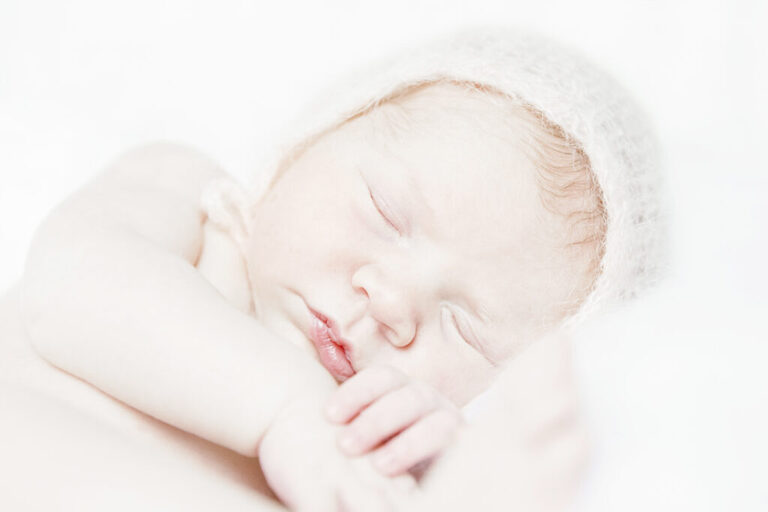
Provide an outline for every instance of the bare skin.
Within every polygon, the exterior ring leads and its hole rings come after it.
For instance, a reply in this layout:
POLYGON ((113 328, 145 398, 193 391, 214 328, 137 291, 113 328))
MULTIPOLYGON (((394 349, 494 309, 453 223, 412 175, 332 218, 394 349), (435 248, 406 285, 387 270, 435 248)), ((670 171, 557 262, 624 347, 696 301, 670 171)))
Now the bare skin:
MULTIPOLYGON (((112 280, 108 295, 131 288, 136 276, 160 275, 170 280, 176 271, 181 276, 163 292, 154 282, 132 307, 146 310, 146 321, 135 326, 145 332, 131 331, 104 312, 130 310, 124 301, 112 307, 90 294, 100 289, 99 258, 89 254, 87 270, 78 276, 71 260, 59 268, 61 278, 76 275, 70 288, 77 286, 79 303, 48 309, 48 313, 65 309, 78 318, 94 318, 85 330, 74 331, 56 320, 40 322, 32 288, 41 284, 48 292, 37 296, 55 301, 54 274, 31 276, 37 248, 33 246, 25 282, 27 289, 26 308, 19 308, 18 288, 7 298, 5 309, 16 332, 8 337, 5 378, 10 388, 39 389, 45 399, 39 408, 18 411, 18 402, 9 402, 3 406, 22 422, 17 428, 23 432, 32 424, 51 424, 61 408, 78 415, 82 408, 85 425, 56 433, 58 447, 80 447, 84 452, 95 453, 90 441, 94 430, 109 436, 129 435, 152 450, 135 463, 154 467, 158 455, 173 462, 165 477, 171 503, 178 493, 185 503, 198 493, 253 500, 251 504, 275 507, 255 456, 265 429, 281 419, 283 425, 292 425, 291 414, 305 416, 314 408, 318 411, 304 427, 315 432, 332 432, 332 426, 321 417, 322 398, 337 386, 317 362, 298 353, 288 344, 276 342, 244 310, 242 287, 247 287, 242 265, 231 264, 239 258, 232 240, 204 220, 198 200, 201 186, 222 173, 199 153, 175 146, 154 145, 129 153, 61 208, 46 227, 54 233, 38 244, 56 243, 56 236, 66 233, 65 246, 76 251, 89 243, 91 230, 81 235, 77 228, 84 204, 100 213, 97 218, 109 223, 109 212, 124 212, 135 217, 121 220, 139 228, 147 221, 144 237, 138 240, 129 233, 109 247, 115 259, 136 265, 122 284, 112 280), (110 386, 123 370, 121 361, 101 352, 101 343, 123 343, 128 352, 139 353, 162 344, 171 351, 175 345, 174 364, 165 363, 152 378, 135 378, 137 369, 151 376, 151 364, 128 368, 129 384, 118 389, 110 386), (159 322, 179 328, 155 343, 151 339, 159 327, 148 320, 160 306, 185 302, 206 312, 196 316, 186 309, 176 321, 163 317, 159 322), (194 340, 215 351, 230 374, 212 382, 206 375, 217 360, 210 352, 189 349, 194 340), (78 371, 80 359, 70 360, 71 349, 83 350, 82 341, 95 343, 91 352, 79 352, 99 362, 91 373, 78 371), (211 474, 211 482, 180 492, 178 484, 194 473, 211 474), (288 357, 299 371, 295 373, 275 373, 275 358, 288 357), (129 244, 154 238, 154 244, 141 246, 143 257, 123 256, 129 244), (300 402, 314 405, 277 414, 299 396, 314 398, 300 402), (205 326, 211 321, 220 321, 221 331, 211 338, 202 338, 205 326), (134 192, 140 195, 143 208, 153 213, 136 212, 134 192), (69 374, 82 374, 110 395, 69 374), (194 398, 193 407, 167 406, 194 398), (272 387, 282 374, 288 379, 279 388, 272 387), (231 397, 252 397, 240 406, 231 397), (105 335, 87 338, 99 326, 105 335), (54 363, 55 367, 41 359, 32 347, 54 363), (158 271, 158 262, 167 264, 165 273, 158 271), (23 324, 37 335, 28 338, 23 324), (229 409, 218 406, 226 401, 235 406, 229 409), (198 465, 186 463, 185 458, 194 458, 198 465), (162 217, 167 223, 151 222, 162 217), (190 326, 196 318, 203 323, 190 326), (152 206, 153 194, 159 200, 152 206), (95 307, 94 314, 84 312, 95 307)), ((340 471, 352 471, 336 448, 332 438, 316 455, 325 461, 336 460, 340 471)), ((53 450, 54 465, 44 459, 51 477, 72 464, 68 451, 53 450)), ((111 474, 104 463, 83 474, 111 474)), ((118 455, 129 448, 114 440, 109 445, 118 455)), ((57 272, 57 266, 49 263, 42 249, 43 268, 57 272)), ((143 478, 131 479, 130 490, 141 489, 143 478)), ((59 262, 67 259, 66 250, 52 250, 59 262)), ((303 483, 312 480, 293 471, 290 475, 303 483)), ((145 483, 156 486, 163 479, 147 478, 145 483)), ((51 495, 37 495, 46 505, 51 495)), ((368 479, 376 480, 370 466, 368 479)))
POLYGON ((233 509, 284 510, 273 498, 256 461, 161 422, 116 400, 81 380, 47 363, 33 351, 21 321, 18 308, 19 288, 14 285, 0 301, 0 414, 4 419, 0 424, 0 449, 3 453, 3 508, 10 510, 55 510, 77 503, 79 510, 134 510, 156 508, 159 503, 167 510, 211 510, 228 503, 233 509), (108 493, 94 494, 93 489, 109 489, 108 493))
MULTIPOLYGON (((75 506, 80 511, 164 509, 190 511, 219 509, 277 511, 286 509, 273 500, 255 461, 150 418, 41 360, 32 350, 20 319, 18 308, 18 285, 0 298, 0 417, 0 447, 3 453, 3 507, 10 510, 52 510, 75 506)), ((428 490, 400 508, 404 510, 464 510, 476 504, 487 510, 507 510, 510 504, 526 503, 526 510, 559 510, 577 484, 585 448, 582 430, 574 423, 575 401, 561 345, 551 343, 535 347, 516 361, 516 367, 501 375, 507 385, 490 396, 494 412, 474 427, 463 431, 458 443, 444 455, 423 486, 428 490), (477 478, 479 473, 465 470, 479 465, 485 467, 484 476, 497 475, 505 478, 477 478), (457 495, 455 481, 465 482, 457 495)))
MULTIPOLYGON (((348 461, 333 446, 333 430, 316 411, 335 389, 335 382, 307 352, 284 342, 271 314, 269 330, 251 316, 246 266, 226 233, 217 232, 200 214, 198 199, 202 185, 223 173, 204 158, 179 148, 155 146, 130 154, 60 207, 42 228, 30 252, 23 290, 23 315, 35 350, 56 366, 81 377, 124 403, 248 458, 260 453, 279 495, 294 509, 313 507, 321 493, 329 505, 339 492, 356 501, 355 490, 372 483, 373 493, 394 491, 392 503, 404 503, 397 490, 371 474, 372 468, 348 461), (320 474, 329 481, 317 480, 318 471, 308 471, 307 454, 330 470, 320 474), (304 451, 288 450, 295 438, 311 442, 304 451), (299 424, 310 436, 289 435, 299 424)), ((456 403, 465 403, 495 372, 459 338, 450 337, 450 345, 441 344, 437 329, 422 329, 432 336, 413 338, 417 317, 409 316, 434 304, 410 302, 427 295, 409 294, 408 325, 402 311, 385 309, 383 289, 360 274, 355 284, 371 298, 371 320, 385 324, 402 336, 386 340, 388 344, 355 345, 355 364, 362 363, 359 354, 370 354, 364 370, 375 370, 374 353, 391 355, 386 361, 430 383, 456 403), (451 367, 473 363, 473 386, 462 389, 447 386, 451 367), (413 370, 433 368, 418 356, 427 352, 428 342, 442 349, 440 361, 445 374, 440 376, 413 370)), ((527 203, 502 200, 500 206, 528 212, 527 203)), ((529 186, 527 195, 532 209, 538 207, 536 189, 529 186)), ((425 400, 445 410, 456 407, 447 400, 425 400)), ((393 432, 381 430, 367 441, 374 444, 393 432)), ((451 254, 462 251, 449 243, 439 250, 451 254)), ((433 412, 432 405, 417 412, 419 418, 433 412)), ((360 455, 374 446, 369 445, 347 453, 360 455)), ((524 237, 519 247, 532 251, 524 237)), ((312 244, 315 264, 318 259, 317 244, 312 244)), ((283 275, 268 268, 261 269, 273 276, 283 275)), ((486 232, 495 235, 496 228, 488 224, 486 232)), ((434 140, 418 147, 435 148, 434 140)), ((295 244, 279 244, 272 247, 290 248, 295 244)), ((455 207, 447 199, 442 208, 455 207)), ((523 161, 513 168, 526 169, 523 161)), ((349 196, 357 199, 358 187, 349 196)), ((521 276, 536 279, 529 271, 521 276)), ((435 258, 430 251, 425 262, 435 258)))
MULTIPOLYGON (((209 510, 230 501, 239 507, 246 505, 254 510, 283 510, 264 479, 257 459, 245 456, 169 425, 117 400, 82 380, 48 363, 35 352, 22 321, 19 308, 20 288, 18 284, 7 291, 0 301, 0 406, 3 418, 15 418, 15 422, 2 422, 4 454, 14 454, 5 458, 4 467, 29 467, 29 473, 21 473, 4 495, 5 499, 22 501, 35 510, 66 504, 68 499, 78 499, 69 489, 95 485, 95 478, 102 476, 112 494, 90 499, 84 510, 102 510, 107 504, 111 508, 128 503, 125 509, 137 509, 136 496, 145 496, 147 505, 167 504, 169 510, 209 510), (62 475, 71 475, 73 463, 83 469, 80 478, 61 479, 62 475), (40 482, 46 482, 46 490, 62 492, 32 493, 40 482), (51 482, 59 482, 58 489, 50 489, 51 482), (166 465, 166 471, 159 472, 156 468, 166 465), (134 497, 125 503, 125 494, 134 497)), ((214 287, 225 293, 233 307, 243 308, 242 291, 248 287, 232 258, 240 257, 230 239, 208 221, 201 226, 205 236, 198 260, 198 269, 214 287)), ((20 505, 13 510, 24 510, 20 505)))

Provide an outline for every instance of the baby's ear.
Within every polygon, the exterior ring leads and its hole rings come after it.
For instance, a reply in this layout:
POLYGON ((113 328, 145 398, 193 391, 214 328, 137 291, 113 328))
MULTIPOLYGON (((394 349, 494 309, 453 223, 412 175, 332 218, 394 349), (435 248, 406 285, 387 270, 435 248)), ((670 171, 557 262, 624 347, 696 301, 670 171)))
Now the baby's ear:
POLYGON ((246 244, 249 236, 250 224, 250 203, 247 192, 242 185, 229 178, 221 178, 209 182, 204 188, 201 195, 201 205, 208 218, 222 230, 228 233, 235 241, 243 254, 246 254, 246 244))

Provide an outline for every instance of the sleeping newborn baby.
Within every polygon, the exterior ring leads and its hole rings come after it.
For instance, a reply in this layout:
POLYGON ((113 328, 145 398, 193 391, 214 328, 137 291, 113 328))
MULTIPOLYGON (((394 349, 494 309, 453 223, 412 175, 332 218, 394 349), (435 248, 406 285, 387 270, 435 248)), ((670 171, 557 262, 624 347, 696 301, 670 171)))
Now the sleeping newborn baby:
POLYGON ((313 353, 339 382, 372 365, 389 365, 434 386, 454 402, 462 405, 487 385, 495 367, 578 308, 595 282, 605 228, 601 194, 591 174, 588 157, 534 111, 497 93, 464 83, 440 82, 414 87, 323 135, 280 174, 251 212, 247 242, 243 247, 256 314, 264 325, 313 353))
POLYGON ((631 295, 652 275, 654 212, 651 146, 633 108, 613 84, 560 49, 532 38, 479 30, 396 58, 376 72, 365 71, 349 90, 338 89, 300 124, 260 182, 247 192, 204 156, 177 146, 157 145, 132 151, 55 210, 37 232, 30 252, 22 291, 25 321, 35 348, 44 358, 127 404, 175 426, 246 455, 258 455, 271 486, 288 506, 302 508, 345 470, 333 444, 349 455, 372 454, 375 467, 385 475, 395 476, 434 458, 448 445, 461 422, 460 408, 489 387, 506 363, 541 336, 614 300, 631 295), (321 466, 305 467, 316 449, 321 466), (345 426, 338 431, 326 429, 326 419, 345 426), (303 446, 302 462, 289 457, 303 446), (316 411, 324 404, 325 420, 316 411))

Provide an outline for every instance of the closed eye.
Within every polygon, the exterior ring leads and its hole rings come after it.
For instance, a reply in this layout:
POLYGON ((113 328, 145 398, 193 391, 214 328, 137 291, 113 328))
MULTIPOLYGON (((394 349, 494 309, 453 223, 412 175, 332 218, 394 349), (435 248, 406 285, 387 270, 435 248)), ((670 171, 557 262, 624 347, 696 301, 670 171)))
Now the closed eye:
POLYGON ((462 339, 467 343, 471 345, 469 338, 462 333, 462 329, 457 321, 456 316, 449 309, 445 307, 442 309, 443 321, 449 323, 453 325, 455 330, 462 339))
POLYGON ((452 323, 456 332, 463 341, 472 347, 478 352, 493 366, 497 366, 497 363, 491 359, 482 347, 477 337, 471 327, 467 322, 462 322, 453 311, 448 310, 445 306, 442 310, 443 321, 452 323))
POLYGON ((384 212, 380 206, 378 202, 371 191, 370 187, 368 187, 369 195, 371 199, 374 206, 381 216, 390 227, 399 233, 399 231, 397 227, 391 220, 384 212))

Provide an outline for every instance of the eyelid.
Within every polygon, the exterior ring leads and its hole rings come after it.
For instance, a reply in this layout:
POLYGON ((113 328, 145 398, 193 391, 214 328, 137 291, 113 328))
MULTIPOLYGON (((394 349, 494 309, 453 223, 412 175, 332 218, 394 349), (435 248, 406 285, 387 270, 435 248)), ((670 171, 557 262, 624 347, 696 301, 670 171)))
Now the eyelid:
POLYGON ((442 311, 443 319, 445 320, 447 315, 449 319, 454 326, 458 333, 460 337, 464 339, 464 341, 470 344, 475 345, 471 342, 472 338, 467 336, 462 327, 457 319, 456 315, 450 308, 443 306, 442 311))
POLYGON ((470 323, 466 321, 463 314, 456 315, 454 312, 454 320, 459 328, 463 333, 464 336, 469 340, 476 346, 478 346, 479 342, 477 337, 470 323), (459 320, 456 320, 458 316, 459 320))
POLYGON ((389 216, 383 212, 379 204, 379 200, 377 200, 372 191, 370 187, 368 187, 369 194, 374 206, 379 213, 388 224, 399 233, 400 230, 398 228, 390 219, 389 216))
POLYGON ((468 321, 460 322, 457 318, 464 318, 463 312, 458 315, 450 308, 443 306, 441 309, 441 314, 444 320, 445 320, 447 314, 454 325, 454 326, 463 340, 481 354, 490 365, 495 367, 499 364, 489 356, 483 346, 480 344, 479 340, 468 321), (463 325, 465 330, 461 330, 463 325))

